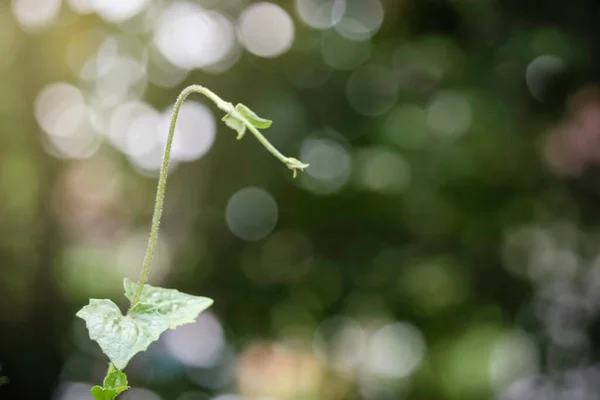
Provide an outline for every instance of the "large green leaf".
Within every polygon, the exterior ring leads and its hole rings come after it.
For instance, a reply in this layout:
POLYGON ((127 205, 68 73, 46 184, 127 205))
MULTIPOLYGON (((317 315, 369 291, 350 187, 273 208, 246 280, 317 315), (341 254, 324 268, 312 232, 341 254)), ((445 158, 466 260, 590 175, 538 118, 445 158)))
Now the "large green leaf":
POLYGON ((121 393, 129 389, 127 377, 123 372, 115 368, 112 363, 111 363, 103 383, 103 387, 99 386, 95 386, 90 390, 95 400, 113 400, 121 393))
MULTIPOLYGON (((212 305, 213 300, 208 298, 189 295, 173 289, 166 289, 145 285, 140 300, 126 316, 122 315, 121 311, 112 301, 105 299, 91 299, 89 304, 78 311, 77 316, 85 320, 91 339, 97 342, 104 353, 118 369, 124 369, 132 357, 139 352, 145 351, 152 342, 156 341, 163 332, 168 329, 173 329, 181 325, 194 322, 198 315, 212 305)), ((138 285, 125 278, 124 282, 126 298, 132 300, 138 285)))

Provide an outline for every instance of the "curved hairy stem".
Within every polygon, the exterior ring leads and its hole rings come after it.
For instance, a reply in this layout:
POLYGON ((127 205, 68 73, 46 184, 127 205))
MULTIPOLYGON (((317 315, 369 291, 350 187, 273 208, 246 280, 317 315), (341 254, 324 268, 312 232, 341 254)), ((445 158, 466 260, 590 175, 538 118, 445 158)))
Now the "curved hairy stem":
MULTIPOLYGON (((286 157, 275 148, 259 131, 256 127, 256 123, 252 123, 246 116, 239 112, 237 107, 234 107, 232 103, 226 102, 210 90, 200 85, 192 85, 185 88, 178 97, 174 106, 169 128, 168 136, 165 148, 161 167, 159 177, 148 245, 144 260, 137 290, 131 302, 130 310, 139 302, 143 288, 148 279, 156 245, 163 208, 171 150, 176 124, 180 109, 183 103, 188 96, 193 93, 198 93, 203 95, 215 103, 219 109, 227 113, 226 118, 231 118, 244 127, 238 138, 243 135, 243 131, 247 128, 268 151, 292 170, 295 178, 297 169, 302 170, 308 166, 294 158, 286 157)), ((238 127, 238 132, 242 129, 238 127)))

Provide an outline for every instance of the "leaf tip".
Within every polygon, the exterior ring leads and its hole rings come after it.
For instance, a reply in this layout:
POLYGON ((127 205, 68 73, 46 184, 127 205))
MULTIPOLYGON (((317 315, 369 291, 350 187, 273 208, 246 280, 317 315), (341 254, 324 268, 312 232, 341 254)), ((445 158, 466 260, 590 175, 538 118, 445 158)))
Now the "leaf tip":
POLYGON ((235 106, 235 109, 239 114, 244 119, 253 126, 258 129, 264 129, 268 128, 272 125, 273 121, 260 117, 253 111, 243 104, 240 103, 235 106))

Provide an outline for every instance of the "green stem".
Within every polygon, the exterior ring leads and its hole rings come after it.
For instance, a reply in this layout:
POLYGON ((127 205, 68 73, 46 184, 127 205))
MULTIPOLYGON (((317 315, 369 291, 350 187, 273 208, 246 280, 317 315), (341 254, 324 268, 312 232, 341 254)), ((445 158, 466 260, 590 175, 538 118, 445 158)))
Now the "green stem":
POLYGON ((232 103, 226 102, 210 90, 200 85, 192 85, 185 88, 178 97, 174 106, 169 128, 168 135, 159 176, 154 209, 152 219, 150 235, 137 290, 134 297, 131 302, 130 310, 138 303, 141 297, 143 288, 148 279, 156 245, 163 208, 171 150, 176 123, 180 109, 183 103, 188 96, 193 93, 198 93, 203 95, 215 103, 219 109, 238 118, 253 134, 257 139, 268 151, 294 171, 294 177, 296 173, 296 169, 302 169, 308 166, 293 158, 286 157, 275 148, 254 126, 238 113, 232 103))
POLYGON ((251 131, 256 138, 268 151, 285 164, 289 164, 290 160, 289 158, 285 156, 274 147, 260 132, 256 127, 249 123, 245 123, 247 128, 251 131))

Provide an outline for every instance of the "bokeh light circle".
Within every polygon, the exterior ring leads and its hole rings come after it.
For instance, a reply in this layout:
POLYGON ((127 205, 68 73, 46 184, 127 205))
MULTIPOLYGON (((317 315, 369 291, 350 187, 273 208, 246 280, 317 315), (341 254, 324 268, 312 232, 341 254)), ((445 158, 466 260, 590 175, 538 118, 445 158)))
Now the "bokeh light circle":
POLYGON ((82 92, 76 87, 62 81, 45 86, 39 93, 34 102, 34 112, 38 124, 47 135, 44 139, 47 151, 56 157, 77 158, 87 158, 94 154, 99 148, 100 140, 92 131, 90 127, 87 107, 82 92))
POLYGON ((20 25, 27 29, 37 29, 42 28, 52 23, 57 17, 60 11, 62 0, 12 0, 12 11, 16 19, 20 25))
POLYGON ((400 192, 407 188, 411 180, 411 171, 409 163, 397 152, 388 147, 378 146, 360 150, 357 156, 357 183, 365 189, 376 192, 393 194, 400 192))
POLYGON ((364 41, 358 42, 352 41, 342 36, 334 30, 323 32, 320 45, 322 57, 326 64, 335 69, 351 71, 357 68, 366 62, 371 55, 372 49, 371 41, 364 41))
POLYGON ((338 316, 327 319, 321 323, 315 333, 313 341, 313 347, 320 360, 338 372, 344 374, 350 374, 356 370, 363 362, 367 345, 367 334, 357 321, 347 317, 338 316))
POLYGON ((236 192, 230 199, 227 205, 226 212, 226 221, 228 226, 233 234, 242 239, 249 241, 254 241, 262 239, 271 233, 277 223, 278 215, 278 208, 275 199, 266 191, 257 187, 247 187, 236 192))
POLYGON ((329 138, 308 138, 303 144, 300 153, 300 158, 311 166, 301 176, 302 182, 308 189, 316 193, 323 194, 333 193, 341 188, 348 180, 350 175, 352 163, 352 158, 347 148, 341 144, 329 138))
MULTIPOLYGON (((217 126, 214 115, 210 109, 204 104, 194 101, 187 101, 181 106, 178 118, 172 145, 172 157, 180 161, 193 161, 203 156, 213 145, 215 138, 217 126)), ((166 141, 173 107, 168 107, 165 111, 163 115, 162 123, 159 127, 159 132, 163 132, 162 139, 162 145, 166 145, 166 141)))
POLYGON ((548 88, 547 87, 552 78, 553 78, 560 74, 566 68, 563 59, 555 55, 542 55, 530 62, 526 69, 525 79, 528 88, 531 94, 536 100, 541 101, 545 100, 548 88))
POLYGON ((358 112, 364 115, 371 116, 381 115, 391 109, 396 102, 397 94, 397 83, 394 75, 391 70, 386 67, 379 65, 367 65, 354 71, 348 81, 346 90, 348 99, 352 107, 358 112))
POLYGON ((164 57, 175 66, 184 69, 202 68, 217 63, 227 57, 234 47, 235 41, 235 35, 233 25, 227 18, 217 12, 206 10, 193 3, 179 2, 173 4, 165 10, 157 21, 154 30, 153 42, 164 57))
POLYGON ((397 322, 385 326, 376 331, 371 337, 367 350, 366 361, 366 365, 372 373, 390 378, 402 378, 411 375, 421 363, 425 355, 426 349, 426 344, 422 333, 414 326, 404 323, 397 322))
POLYGON ((116 23, 125 21, 132 18, 141 12, 148 4, 150 0, 129 0, 125 1, 121 0, 90 0, 91 6, 100 17, 109 22, 114 22, 116 23))
POLYGON ((335 29, 343 36, 351 40, 360 41, 370 39, 379 29, 383 23, 384 15, 384 10, 380 0, 347 0, 343 18, 335 25, 335 29))
POLYGON ((239 31, 240 39, 246 49, 250 52, 258 56, 267 58, 276 57, 284 53, 291 47, 295 34, 294 25, 293 21, 287 12, 279 6, 272 3, 264 2, 252 4, 242 12, 239 22, 239 31))
POLYGON ((300 19, 309 26, 316 29, 327 29, 332 27, 340 21, 344 14, 346 7, 346 0, 295 0, 295 7, 300 19))
POLYGON ((164 337, 165 345, 170 354, 187 366, 203 368, 207 368, 215 366, 219 360, 222 352, 225 346, 225 342, 223 329, 220 323, 213 314, 209 312, 205 312, 200 315, 195 323, 180 327, 176 330, 170 330, 166 332, 164 337))
POLYGON ((429 127, 442 138, 453 139, 465 134, 464 133, 470 128, 472 117, 471 105, 465 96, 461 93, 449 90, 440 92, 432 99, 427 111, 427 119, 429 127))
POLYGON ((76 132, 84 122, 85 114, 86 110, 83 96, 80 90, 76 87, 67 83, 60 82, 47 85, 39 93, 35 101, 35 115, 38 122, 44 131, 50 135, 57 136, 69 136, 76 132))

